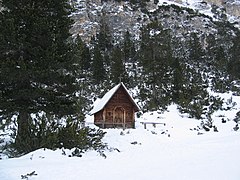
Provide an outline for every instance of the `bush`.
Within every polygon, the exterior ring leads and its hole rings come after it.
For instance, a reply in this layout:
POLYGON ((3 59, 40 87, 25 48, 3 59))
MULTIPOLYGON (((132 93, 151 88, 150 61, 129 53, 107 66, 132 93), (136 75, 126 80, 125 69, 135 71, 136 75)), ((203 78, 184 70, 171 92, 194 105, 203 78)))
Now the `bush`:
POLYGON ((75 148, 74 152, 72 154, 75 156, 81 156, 81 154, 91 149, 96 151, 103 155, 104 150, 107 148, 107 144, 106 144, 101 141, 104 136, 106 133, 99 129, 95 129, 87 127, 81 128, 79 128, 79 123, 77 122, 69 122, 69 120, 65 127, 60 128, 58 134, 58 138, 57 148, 65 148, 70 149, 75 148))
POLYGON ((240 122, 240 112, 239 110, 236 114, 235 118, 233 119, 236 123, 240 122))
MULTIPOLYGON (((103 143, 102 140, 106 132, 101 131, 103 130, 86 127, 81 127, 81 121, 69 117, 65 120, 60 120, 53 117, 47 117, 45 114, 40 116, 36 116, 33 120, 31 126, 31 132, 30 136, 27 140, 19 141, 13 141, 5 146, 5 152, 7 152, 9 157, 14 157, 22 155, 41 148, 46 148, 54 150, 58 148, 74 149, 74 152, 72 152, 72 155, 81 157, 81 154, 89 150, 94 150, 98 152, 104 156, 104 151, 107 147, 107 144, 103 143)), ((13 136, 13 140, 17 136, 13 136)))

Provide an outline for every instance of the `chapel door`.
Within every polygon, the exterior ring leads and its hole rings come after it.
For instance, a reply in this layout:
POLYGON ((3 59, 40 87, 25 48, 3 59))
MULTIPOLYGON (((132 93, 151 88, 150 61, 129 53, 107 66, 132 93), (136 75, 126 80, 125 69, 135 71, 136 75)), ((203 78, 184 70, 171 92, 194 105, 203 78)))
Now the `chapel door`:
POLYGON ((122 123, 123 125, 124 121, 124 109, 120 107, 117 107, 115 110, 115 116, 114 121, 115 123, 120 124, 122 123))

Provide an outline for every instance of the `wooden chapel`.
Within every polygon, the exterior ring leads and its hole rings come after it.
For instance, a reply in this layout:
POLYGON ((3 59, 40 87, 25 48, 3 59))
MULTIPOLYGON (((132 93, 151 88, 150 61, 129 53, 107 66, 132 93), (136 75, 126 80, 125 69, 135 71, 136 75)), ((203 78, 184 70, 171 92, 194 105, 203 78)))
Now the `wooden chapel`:
POLYGON ((134 128, 135 126, 135 112, 139 111, 140 110, 137 104, 136 104, 123 83, 120 83, 114 87, 103 96, 101 100, 97 103, 91 111, 90 113, 94 115, 94 124, 102 128, 117 128, 115 127, 122 128, 134 128))

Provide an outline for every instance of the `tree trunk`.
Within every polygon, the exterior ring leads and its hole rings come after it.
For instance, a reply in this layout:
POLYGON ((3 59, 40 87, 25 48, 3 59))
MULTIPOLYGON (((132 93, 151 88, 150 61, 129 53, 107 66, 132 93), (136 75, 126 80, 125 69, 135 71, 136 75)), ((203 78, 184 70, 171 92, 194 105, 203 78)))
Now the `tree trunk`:
POLYGON ((24 111, 20 111, 19 114, 17 121, 18 125, 17 134, 16 138, 15 143, 16 150, 20 153, 26 153, 31 151, 34 149, 32 140, 31 135, 31 118, 28 112, 24 111))

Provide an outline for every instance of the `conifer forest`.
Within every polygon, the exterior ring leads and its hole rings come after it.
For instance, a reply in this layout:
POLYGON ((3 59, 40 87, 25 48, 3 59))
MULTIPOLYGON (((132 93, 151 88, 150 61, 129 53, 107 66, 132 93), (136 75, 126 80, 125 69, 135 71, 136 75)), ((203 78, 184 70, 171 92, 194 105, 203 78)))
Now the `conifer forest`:
MULTIPOLYGON (((139 19, 133 19, 133 25, 118 23, 123 28, 116 28, 115 22, 104 8, 96 20, 97 28, 96 32, 83 34, 79 33, 82 29, 76 26, 79 12, 85 8, 82 4, 88 1, 60 0, 20 0, 0 0, 0 126, 1 130, 11 129, 12 140, 2 148, 13 157, 24 154, 43 147, 53 149, 64 147, 70 149, 75 147, 74 155, 79 156, 88 149, 92 148, 102 154, 107 145, 101 141, 105 133, 100 129, 82 127, 85 117, 91 109, 95 99, 103 96, 107 91, 120 82, 124 83, 131 92, 141 109, 142 113, 156 110, 164 113, 171 104, 176 104, 180 113, 186 113, 197 120, 206 119, 211 123, 212 115, 217 110, 227 110, 233 108, 235 103, 230 100, 226 101, 213 93, 223 93, 231 91, 236 95, 240 95, 240 31, 239 24, 228 19, 228 15, 224 9, 215 5, 211 6, 211 16, 185 6, 179 6, 172 4, 156 6, 158 1, 118 0, 112 1, 104 0, 97 2, 107 9, 109 5, 123 6, 130 13, 140 12, 139 19), (158 7, 153 11, 149 11, 149 3, 158 7), (224 109, 223 104, 228 104, 228 108, 224 109)), ((240 112, 236 116, 237 123, 240 118, 240 112)), ((1 136, 0 141, 4 141, 1 136)))

